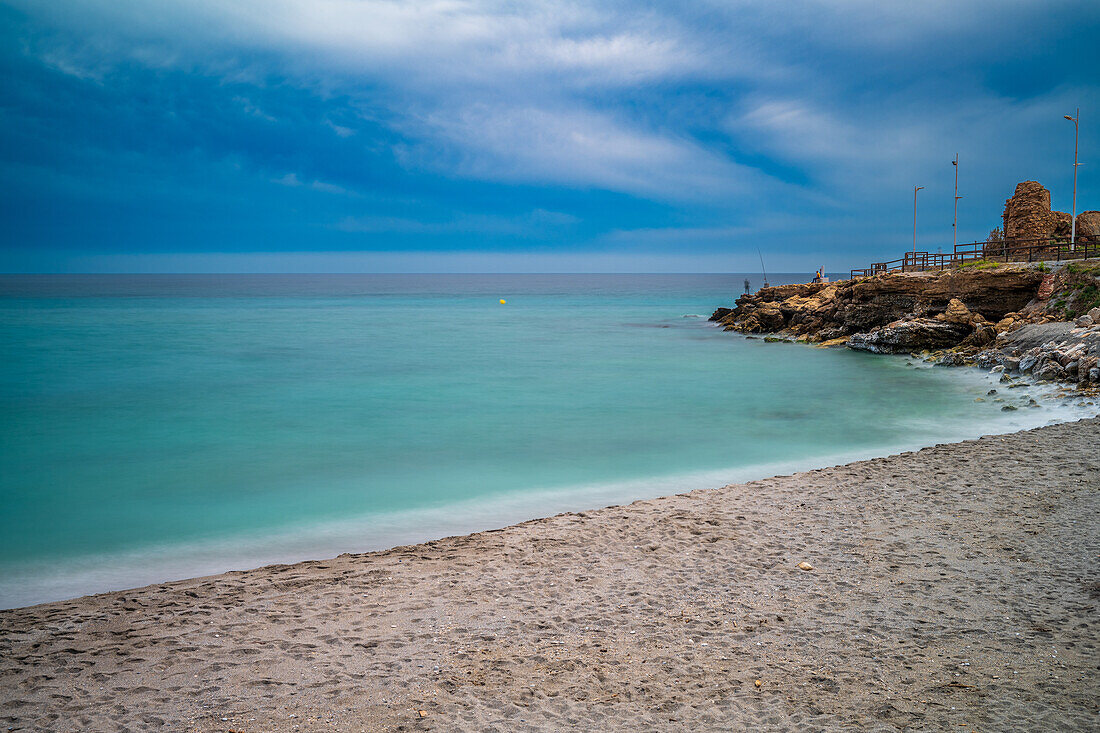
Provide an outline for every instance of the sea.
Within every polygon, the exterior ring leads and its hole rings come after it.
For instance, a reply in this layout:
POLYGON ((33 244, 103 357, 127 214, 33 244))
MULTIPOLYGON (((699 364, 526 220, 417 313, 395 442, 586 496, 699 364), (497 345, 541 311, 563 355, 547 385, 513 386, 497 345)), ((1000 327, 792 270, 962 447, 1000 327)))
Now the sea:
MULTIPOLYGON (((507 525, 529 519, 710 487, 1094 415, 1096 407, 1045 400, 1026 408, 1037 389, 999 390, 995 376, 973 369, 936 368, 917 360, 753 339, 715 327, 706 317, 762 278, 738 273, 679 275, 0 275, 0 607, 13 607, 236 569, 374 550, 507 525)), ((806 274, 771 275, 772 284, 809 280, 806 274)))

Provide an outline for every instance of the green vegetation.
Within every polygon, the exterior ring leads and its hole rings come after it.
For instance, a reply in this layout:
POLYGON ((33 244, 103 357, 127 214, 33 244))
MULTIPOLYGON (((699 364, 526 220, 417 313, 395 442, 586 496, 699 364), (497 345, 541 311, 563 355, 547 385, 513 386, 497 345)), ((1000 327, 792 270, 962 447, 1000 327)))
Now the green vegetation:
POLYGON ((1072 317, 1086 313, 1094 307, 1100 307, 1100 288, 1094 283, 1082 286, 1079 291, 1075 293, 1072 317))
POLYGON ((1037 271, 1045 273, 1050 271, 1045 262, 1040 262, 1036 268, 1037 271))
POLYGON ((1100 265, 1088 265, 1077 263, 1071 263, 1067 265, 1067 271, 1073 274, 1100 276, 1100 265))
POLYGON ((984 259, 976 259, 960 264, 957 269, 967 269, 972 268, 978 270, 994 269, 1000 267, 1001 263, 984 259))

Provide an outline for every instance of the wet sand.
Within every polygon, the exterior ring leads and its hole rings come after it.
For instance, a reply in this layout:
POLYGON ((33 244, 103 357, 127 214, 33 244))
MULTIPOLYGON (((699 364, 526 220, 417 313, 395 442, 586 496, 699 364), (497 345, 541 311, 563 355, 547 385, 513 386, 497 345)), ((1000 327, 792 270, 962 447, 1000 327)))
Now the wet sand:
POLYGON ((666 730, 1098 730, 1100 720, 1100 418, 590 512, 560 515, 499 530, 374 553, 220 575, 0 612, 0 728, 11 730, 383 731, 666 730))

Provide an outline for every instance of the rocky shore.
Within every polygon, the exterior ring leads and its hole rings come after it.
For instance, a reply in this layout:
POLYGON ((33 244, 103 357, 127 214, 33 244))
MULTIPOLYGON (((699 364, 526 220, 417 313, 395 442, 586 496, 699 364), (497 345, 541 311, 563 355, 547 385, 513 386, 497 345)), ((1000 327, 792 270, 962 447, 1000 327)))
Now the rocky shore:
POLYGON ((945 366, 975 366, 1004 372, 1007 381, 1015 375, 1028 375, 1034 380, 1067 382, 1088 393, 1100 390, 1100 260, 1089 260, 1053 266, 1049 263, 1009 265, 980 261, 967 267, 937 272, 893 273, 832 283, 797 284, 766 288, 737 299, 735 308, 718 308, 710 319, 727 329, 749 334, 771 334, 778 337, 872 352, 911 354, 945 366))

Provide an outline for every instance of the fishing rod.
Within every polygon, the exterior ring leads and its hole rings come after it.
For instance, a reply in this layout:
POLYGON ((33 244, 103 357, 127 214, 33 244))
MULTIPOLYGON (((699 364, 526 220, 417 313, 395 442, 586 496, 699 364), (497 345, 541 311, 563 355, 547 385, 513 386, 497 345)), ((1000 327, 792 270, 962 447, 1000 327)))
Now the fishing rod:
POLYGON ((758 254, 761 264, 764 280, 763 287, 769 287, 767 279, 766 271, 763 259, 762 254, 759 248, 757 248, 758 254))

